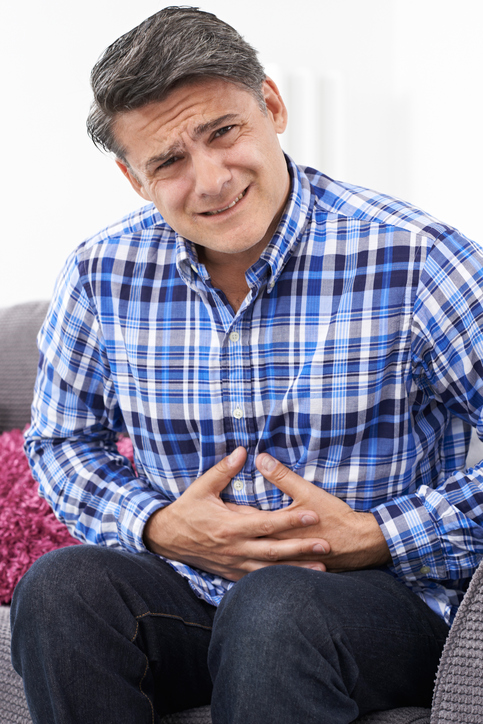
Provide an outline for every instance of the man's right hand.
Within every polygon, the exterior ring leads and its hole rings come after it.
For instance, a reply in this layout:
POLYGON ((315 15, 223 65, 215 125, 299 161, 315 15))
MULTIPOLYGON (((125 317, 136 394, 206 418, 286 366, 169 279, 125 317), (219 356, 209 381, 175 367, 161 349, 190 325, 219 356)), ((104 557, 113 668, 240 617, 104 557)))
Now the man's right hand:
POLYGON ((179 561, 234 581, 238 580, 249 572, 269 565, 280 564, 296 565, 325 571, 325 566, 317 560, 320 555, 329 552, 329 544, 321 538, 297 538, 297 529, 315 525, 319 522, 319 516, 312 510, 300 510, 254 511, 248 516, 246 512, 237 512, 235 506, 227 507, 220 496, 222 491, 242 468, 246 459, 246 450, 240 447, 229 456, 223 459, 190 485, 176 501, 154 513, 149 519, 144 530, 144 542, 148 549, 169 559, 179 561), (290 530, 294 530, 294 537, 281 540, 271 536, 290 530))

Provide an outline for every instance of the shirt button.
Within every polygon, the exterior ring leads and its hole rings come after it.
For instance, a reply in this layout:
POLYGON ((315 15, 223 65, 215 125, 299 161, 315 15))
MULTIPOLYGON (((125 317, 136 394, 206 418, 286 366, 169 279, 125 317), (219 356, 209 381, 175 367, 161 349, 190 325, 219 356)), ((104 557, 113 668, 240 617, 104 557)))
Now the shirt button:
POLYGON ((420 569, 420 574, 425 575, 429 573, 430 573, 431 570, 429 566, 422 566, 420 569))
POLYGON ((240 336, 238 332, 232 332, 231 334, 230 332, 229 339, 233 342, 238 342, 240 336))
POLYGON ((198 271, 197 267, 193 264, 190 265, 192 270, 196 273, 198 273, 198 271))
POLYGON ((233 412, 233 414, 236 419, 240 419, 243 417, 243 413, 242 409, 238 408, 234 408, 236 409, 233 412))
POLYGON ((243 489, 244 485, 242 481, 240 480, 236 480, 233 485, 234 489, 238 491, 240 491, 243 489))

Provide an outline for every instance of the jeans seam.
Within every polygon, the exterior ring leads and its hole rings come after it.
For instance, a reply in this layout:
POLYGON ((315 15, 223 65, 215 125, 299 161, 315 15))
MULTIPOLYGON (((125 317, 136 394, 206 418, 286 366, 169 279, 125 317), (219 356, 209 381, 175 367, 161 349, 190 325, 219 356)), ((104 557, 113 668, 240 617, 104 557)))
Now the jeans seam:
POLYGON ((188 626, 200 628, 208 631, 212 630, 212 626, 210 626, 190 621, 186 621, 183 617, 174 614, 158 613, 148 611, 135 617, 137 621, 136 631, 131 641, 134 641, 137 635, 139 623, 139 619, 141 619, 147 616, 154 616, 168 618, 177 620, 188 626))
MULTIPOLYGON (((212 627, 194 622, 184 620, 181 616, 172 614, 158 613, 148 611, 135 617, 136 621, 136 628, 133 637, 130 639, 132 644, 135 640, 139 631, 139 620, 147 616, 154 616, 167 618, 176 620, 186 625, 203 629, 208 631, 212 629, 212 627)), ((142 695, 148 700, 151 710, 151 718, 152 724, 155 723, 153 703, 147 693, 143 691, 142 684, 146 676, 149 666, 149 662, 148 657, 144 654, 146 660, 146 664, 144 672, 139 683, 139 689, 142 695)))
POLYGON ((154 715, 154 707, 152 702, 148 695, 143 691, 142 684, 143 681, 146 676, 149 666, 149 661, 146 655, 144 655, 146 660, 146 664, 144 672, 142 677, 139 683, 139 689, 142 695, 148 700, 151 710, 151 718, 152 724, 155 722, 154 715))

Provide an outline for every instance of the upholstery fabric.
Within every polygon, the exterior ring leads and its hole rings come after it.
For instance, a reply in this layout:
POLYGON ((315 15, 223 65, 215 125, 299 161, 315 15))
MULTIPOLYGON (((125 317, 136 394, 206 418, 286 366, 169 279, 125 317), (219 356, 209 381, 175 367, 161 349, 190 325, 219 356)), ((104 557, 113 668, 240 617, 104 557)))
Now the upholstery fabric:
POLYGON ((357 724, 429 724, 430 720, 430 709, 406 707, 384 712, 375 712, 367 715, 357 720, 357 724))
POLYGON ((9 616, 10 608, 2 605, 0 608, 0 720, 2 724, 31 724, 31 719, 26 702, 21 678, 16 673, 11 665, 10 656, 10 623, 9 616))
POLYGON ((21 304, 6 308, 0 309, 0 432, 18 428, 22 429, 30 420, 30 411, 37 368, 38 354, 36 343, 36 336, 46 315, 48 302, 41 301, 21 304))
POLYGON ((472 579, 449 634, 441 659, 436 681, 431 718, 431 724, 481 724, 483 720, 483 564, 480 565, 472 579))
MULTIPOLYGON (((367 715, 357 720, 357 724, 429 724, 430 720, 429 710, 420 708, 401 708, 387 712, 378 712, 367 715)), ((182 712, 164 717, 161 724, 212 724, 209 706, 182 712)))

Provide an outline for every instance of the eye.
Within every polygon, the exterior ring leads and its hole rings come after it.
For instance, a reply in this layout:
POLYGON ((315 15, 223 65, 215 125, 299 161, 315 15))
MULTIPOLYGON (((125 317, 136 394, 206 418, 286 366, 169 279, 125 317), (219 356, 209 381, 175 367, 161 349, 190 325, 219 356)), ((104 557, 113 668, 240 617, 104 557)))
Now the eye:
POLYGON ((179 160, 179 157, 171 157, 157 167, 156 170, 161 170, 167 168, 171 166, 178 160, 179 160))
POLYGON ((233 125, 229 125, 221 128, 217 130, 214 134, 214 138, 217 138, 226 135, 229 131, 233 129, 234 127, 233 125))

